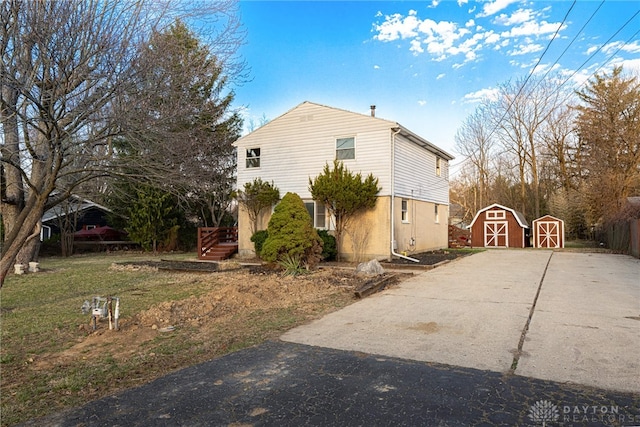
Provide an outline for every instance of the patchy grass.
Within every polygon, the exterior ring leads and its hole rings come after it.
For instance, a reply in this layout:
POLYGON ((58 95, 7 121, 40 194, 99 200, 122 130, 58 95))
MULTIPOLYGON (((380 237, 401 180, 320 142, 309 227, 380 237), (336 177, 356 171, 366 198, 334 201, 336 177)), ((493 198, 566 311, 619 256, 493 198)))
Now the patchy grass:
MULTIPOLYGON (((353 290, 361 280, 351 273, 326 270, 294 278, 271 274, 253 274, 245 269, 212 273, 187 273, 159 271, 149 268, 124 268, 116 263, 155 260, 151 255, 121 254, 98 254, 41 260, 41 273, 9 276, 0 292, 0 367, 1 425, 12 425, 42 416, 148 382, 169 372, 238 350, 278 336, 284 331, 348 304, 354 300, 353 290), (90 326, 91 316, 81 314, 81 305, 95 296, 118 296, 121 302, 120 331, 110 331, 103 320, 94 332, 90 326), (171 325, 170 332, 161 331, 171 325)), ((194 260, 195 254, 163 255, 162 259, 194 260)))

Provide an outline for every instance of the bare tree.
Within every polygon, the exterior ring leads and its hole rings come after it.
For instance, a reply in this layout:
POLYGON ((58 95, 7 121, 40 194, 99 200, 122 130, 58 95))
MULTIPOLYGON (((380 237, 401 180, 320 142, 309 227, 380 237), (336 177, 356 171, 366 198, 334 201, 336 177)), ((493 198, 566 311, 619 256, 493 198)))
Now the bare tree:
POLYGON ((465 156, 473 166, 476 172, 478 189, 477 192, 477 197, 474 197, 474 211, 485 206, 488 199, 490 164, 494 143, 491 137, 490 122, 485 108, 479 107, 473 114, 469 116, 458 130, 455 137, 456 147, 458 151, 465 156))
MULTIPOLYGON (((38 225, 44 210, 66 199, 79 185, 109 173, 113 151, 111 142, 120 129, 113 101, 136 89, 131 85, 136 81, 136 61, 138 49, 146 44, 153 29, 160 27, 175 16, 205 15, 213 10, 205 3, 197 5, 176 0, 176 2, 100 0, 33 1, 8 0, 0 3, 0 51, 2 62, 0 70, 2 143, 0 147, 3 189, 1 210, 6 234, 0 260, 0 287, 13 262, 29 262, 35 257, 35 247, 27 245, 37 237, 38 225)), ((227 30, 219 32, 220 57, 227 61, 238 39, 226 38, 227 30)), ((217 8, 233 5, 228 1, 210 3, 217 8)), ((232 18, 226 28, 233 28, 236 22, 232 18)), ((130 97, 130 101, 137 102, 140 98, 130 97)))

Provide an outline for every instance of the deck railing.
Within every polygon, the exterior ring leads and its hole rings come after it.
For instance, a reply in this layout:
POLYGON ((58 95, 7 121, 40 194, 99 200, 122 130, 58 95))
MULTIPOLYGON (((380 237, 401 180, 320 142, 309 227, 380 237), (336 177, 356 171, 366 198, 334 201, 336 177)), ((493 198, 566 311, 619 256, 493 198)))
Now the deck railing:
POLYGON ((206 254, 212 249, 220 245, 237 243, 238 239, 238 231, 237 227, 198 227, 198 247, 199 251, 198 255, 201 259, 206 257, 206 254))

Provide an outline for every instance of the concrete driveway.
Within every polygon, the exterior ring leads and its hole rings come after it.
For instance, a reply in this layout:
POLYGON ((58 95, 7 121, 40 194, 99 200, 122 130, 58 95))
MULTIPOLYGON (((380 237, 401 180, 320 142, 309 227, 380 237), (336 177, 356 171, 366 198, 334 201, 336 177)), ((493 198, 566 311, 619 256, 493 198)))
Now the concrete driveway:
POLYGON ((622 391, 640 392, 640 260, 624 255, 526 250, 488 250, 415 276, 396 287, 372 296, 307 325, 292 330, 280 337, 285 341, 316 346, 439 363, 622 391))

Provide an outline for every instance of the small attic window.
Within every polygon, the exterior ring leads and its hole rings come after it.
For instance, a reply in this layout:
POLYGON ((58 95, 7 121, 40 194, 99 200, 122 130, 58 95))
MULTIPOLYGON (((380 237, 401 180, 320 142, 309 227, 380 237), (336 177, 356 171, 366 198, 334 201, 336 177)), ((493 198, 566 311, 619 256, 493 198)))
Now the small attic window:
POLYGON ((260 166, 260 148, 250 148, 246 150, 246 168, 259 168, 260 166))
POLYGON ((492 210, 486 212, 486 219, 504 219, 506 218, 506 214, 504 210, 492 210))

